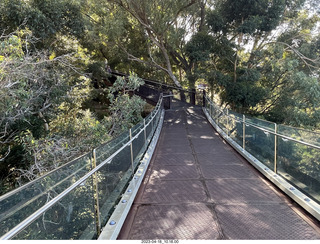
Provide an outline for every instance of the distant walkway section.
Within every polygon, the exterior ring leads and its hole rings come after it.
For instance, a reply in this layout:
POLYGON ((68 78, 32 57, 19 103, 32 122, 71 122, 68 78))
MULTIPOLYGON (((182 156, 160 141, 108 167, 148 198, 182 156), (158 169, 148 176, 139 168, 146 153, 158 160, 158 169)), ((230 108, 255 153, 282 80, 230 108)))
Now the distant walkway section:
POLYGON ((222 140, 206 119, 200 107, 184 106, 166 112, 165 120, 156 151, 143 184, 136 198, 132 208, 118 239, 194 239, 231 239, 235 240, 246 239, 288 240, 295 239, 320 239, 319 229, 313 224, 301 217, 281 194, 276 190, 247 162, 222 140))

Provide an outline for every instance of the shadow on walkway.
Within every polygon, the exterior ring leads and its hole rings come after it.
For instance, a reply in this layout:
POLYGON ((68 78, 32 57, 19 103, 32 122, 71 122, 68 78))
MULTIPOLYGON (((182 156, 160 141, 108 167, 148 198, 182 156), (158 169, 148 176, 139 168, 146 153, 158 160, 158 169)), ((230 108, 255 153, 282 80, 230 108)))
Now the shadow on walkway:
POLYGON ((246 239, 289 240, 294 239, 320 239, 319 231, 315 225, 310 225, 305 219, 301 218, 282 194, 272 186, 239 155, 228 145, 222 140, 206 119, 200 107, 194 107, 186 105, 174 104, 173 109, 166 112, 164 124, 156 150, 145 179, 120 234, 118 239, 233 239, 237 240, 246 239))

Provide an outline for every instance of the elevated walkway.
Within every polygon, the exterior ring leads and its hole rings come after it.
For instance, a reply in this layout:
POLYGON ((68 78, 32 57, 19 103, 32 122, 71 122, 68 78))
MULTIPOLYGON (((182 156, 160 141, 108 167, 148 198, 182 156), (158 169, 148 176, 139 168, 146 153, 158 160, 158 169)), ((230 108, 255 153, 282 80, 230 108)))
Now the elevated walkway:
POLYGON ((164 124, 156 150, 145 178, 118 238, 119 239, 233 239, 276 239, 280 240, 303 239, 320 239, 320 232, 316 222, 309 217, 294 203, 270 183, 219 136, 206 119, 200 107, 177 104, 173 104, 172 110, 166 111, 164 124))
POLYGON ((171 89, 162 96, 165 89, 152 93, 157 90, 152 88, 139 91, 158 101, 156 107, 145 119, 118 137, 98 147, 78 158, 19 188, 0 197, 0 239, 37 240, 97 239, 101 240, 128 239, 148 240, 171 239, 231 239, 235 240, 246 239, 263 240, 320 239, 320 180, 317 166, 320 155, 319 135, 313 132, 280 125, 242 115, 216 105, 203 92, 199 92, 171 89))

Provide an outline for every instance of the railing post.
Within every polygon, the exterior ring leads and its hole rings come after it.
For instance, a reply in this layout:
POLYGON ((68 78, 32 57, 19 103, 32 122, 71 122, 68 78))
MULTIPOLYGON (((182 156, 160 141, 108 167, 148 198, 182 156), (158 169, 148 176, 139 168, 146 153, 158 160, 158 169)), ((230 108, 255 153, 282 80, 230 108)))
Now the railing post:
POLYGON ((229 110, 227 107, 227 136, 229 136, 229 130, 230 132, 229 127, 229 110))
POLYGON ((245 115, 243 115, 243 148, 245 151, 245 138, 246 134, 245 129, 246 125, 245 124, 245 115))
POLYGON ((153 118, 151 122, 152 128, 152 136, 154 132, 154 121, 153 118))
POLYGON ((192 105, 196 105, 196 89, 193 88, 189 93, 190 99, 190 104, 192 105))
POLYGON ((277 173, 277 125, 275 122, 275 134, 274 149, 274 172, 277 173))
POLYGON ((145 145, 147 141, 146 134, 146 123, 145 119, 143 120, 144 124, 144 137, 145 145))
MULTIPOLYGON (((95 207, 96 221, 96 227, 97 235, 99 236, 101 232, 101 223, 100 214, 99 201, 98 184, 97 172, 96 171, 93 175, 93 187, 94 193, 93 191, 95 207)), ((92 166, 94 168, 96 168, 96 149, 94 149, 92 153, 93 157, 92 166)))
POLYGON ((132 141, 132 130, 130 127, 129 134, 131 143, 130 144, 130 148, 131 160, 132 174, 134 173, 134 166, 133 151, 133 145, 131 139, 132 141))
MULTIPOLYGON (((164 109, 165 105, 164 107, 164 100, 163 100, 162 101, 161 106, 160 104, 161 109, 164 109)), ((162 98, 163 99, 163 98, 163 94, 161 91, 159 98, 160 100, 162 98)))
POLYGON ((207 91, 203 90, 203 107, 206 107, 206 92, 207 91))

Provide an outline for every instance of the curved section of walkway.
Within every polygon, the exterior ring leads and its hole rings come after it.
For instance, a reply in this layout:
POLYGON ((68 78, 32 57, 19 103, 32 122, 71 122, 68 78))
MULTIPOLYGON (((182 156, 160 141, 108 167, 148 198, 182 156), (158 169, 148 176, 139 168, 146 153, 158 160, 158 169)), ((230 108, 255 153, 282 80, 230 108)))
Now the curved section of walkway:
POLYGON ((300 217, 276 190, 252 167, 228 145, 223 141, 207 121, 200 107, 185 106, 176 110, 166 111, 165 120, 157 148, 146 177, 118 239, 236 239, 320 239, 320 235, 316 225, 311 224, 300 217))

